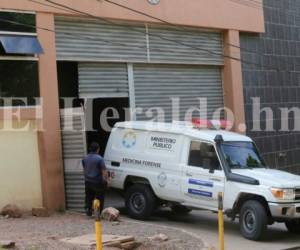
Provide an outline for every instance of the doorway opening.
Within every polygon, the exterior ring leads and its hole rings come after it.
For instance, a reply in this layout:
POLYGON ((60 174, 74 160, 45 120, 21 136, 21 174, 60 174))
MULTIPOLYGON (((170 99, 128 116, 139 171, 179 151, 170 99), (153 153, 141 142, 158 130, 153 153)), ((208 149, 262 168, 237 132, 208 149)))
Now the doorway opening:
MULTIPOLYGON (((107 129, 103 128, 103 123, 107 125, 111 128, 118 122, 125 121, 126 119, 127 111, 129 107, 129 97, 110 97, 106 98, 102 97, 97 98, 93 97, 79 98, 79 81, 78 62, 57 61, 60 107, 61 111, 67 108, 74 108, 83 107, 85 116, 86 140, 86 148, 88 149, 89 145, 93 142, 99 143, 101 156, 102 154, 103 156, 110 133, 107 129), (73 98, 73 103, 67 107, 64 98, 73 98)), ((100 83, 99 87, 101 87, 100 83)))
POLYGON ((108 88, 112 93, 108 96, 101 92, 105 79, 101 79, 101 76, 107 77, 110 72, 104 72, 95 78, 95 84, 99 97, 93 90, 88 93, 80 94, 80 87, 79 62, 58 61, 57 64, 61 119, 61 127, 64 128, 64 125, 69 125, 71 120, 75 129, 67 130, 62 130, 62 143, 64 167, 66 198, 66 205, 67 209, 78 211, 84 211, 84 179, 82 163, 82 159, 87 153, 89 145, 93 142, 99 143, 100 147, 100 153, 103 157, 110 132, 110 130, 103 129, 103 122, 111 128, 118 122, 124 121, 129 117, 128 113, 129 109, 129 98, 124 94, 120 96, 120 89, 115 89, 112 83, 107 84, 108 88))
POLYGON ((121 98, 99 98, 93 99, 91 107, 86 109, 86 121, 92 121, 92 129, 95 131, 86 131, 87 139, 87 144, 89 145, 93 142, 97 142, 100 146, 100 154, 104 155, 105 150, 109 137, 111 131, 106 128, 113 128, 115 123, 125 121, 127 117, 126 111, 129 107, 129 98, 121 98))

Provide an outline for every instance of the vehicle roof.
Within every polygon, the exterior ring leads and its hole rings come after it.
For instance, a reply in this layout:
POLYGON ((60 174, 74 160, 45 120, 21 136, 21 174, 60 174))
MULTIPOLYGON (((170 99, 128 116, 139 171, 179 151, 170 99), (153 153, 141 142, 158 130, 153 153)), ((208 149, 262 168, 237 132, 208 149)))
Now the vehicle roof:
POLYGON ((218 135, 222 135, 224 141, 252 141, 252 139, 246 136, 237 133, 231 132, 224 130, 204 129, 200 129, 193 127, 191 123, 182 122, 180 123, 175 122, 173 123, 166 123, 142 121, 130 121, 126 122, 120 122, 115 124, 115 127, 122 128, 138 130, 142 130, 158 132, 167 133, 180 134, 195 138, 213 142, 217 134, 218 135))

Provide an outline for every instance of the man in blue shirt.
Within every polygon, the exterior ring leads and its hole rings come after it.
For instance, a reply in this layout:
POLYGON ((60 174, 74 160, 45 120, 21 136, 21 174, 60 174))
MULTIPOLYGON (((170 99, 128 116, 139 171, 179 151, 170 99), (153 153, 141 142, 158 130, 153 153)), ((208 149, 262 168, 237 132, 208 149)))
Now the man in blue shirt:
POLYGON ((92 216, 92 208, 94 199, 99 199, 101 207, 100 208, 100 212, 102 212, 104 206, 105 190, 107 188, 108 176, 104 160, 99 154, 100 147, 98 143, 93 142, 90 146, 90 152, 82 161, 84 171, 85 183, 85 207, 87 216, 92 216))

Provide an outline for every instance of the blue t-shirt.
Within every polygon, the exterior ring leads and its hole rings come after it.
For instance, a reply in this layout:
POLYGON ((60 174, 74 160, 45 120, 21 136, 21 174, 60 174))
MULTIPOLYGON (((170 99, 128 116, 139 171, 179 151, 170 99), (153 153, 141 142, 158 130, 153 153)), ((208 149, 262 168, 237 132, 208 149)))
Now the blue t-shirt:
POLYGON ((103 158, 99 155, 95 153, 89 153, 82 161, 82 163, 84 170, 85 181, 95 183, 103 184, 103 180, 102 171, 107 169, 106 168, 105 163, 103 158))

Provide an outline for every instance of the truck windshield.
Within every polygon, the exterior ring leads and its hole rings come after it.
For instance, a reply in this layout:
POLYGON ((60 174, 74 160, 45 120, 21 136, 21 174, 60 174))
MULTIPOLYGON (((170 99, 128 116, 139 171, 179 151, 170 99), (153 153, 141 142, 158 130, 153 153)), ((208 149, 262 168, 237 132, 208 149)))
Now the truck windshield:
POLYGON ((251 142, 224 142, 220 144, 220 146, 221 150, 228 164, 231 169, 238 169, 265 168, 266 166, 264 162, 260 156, 255 145, 251 142))

